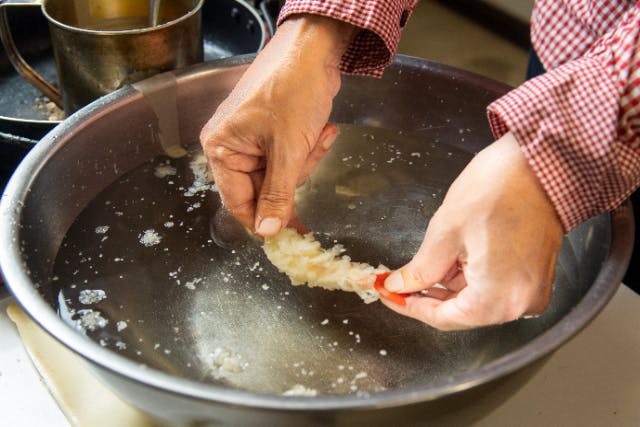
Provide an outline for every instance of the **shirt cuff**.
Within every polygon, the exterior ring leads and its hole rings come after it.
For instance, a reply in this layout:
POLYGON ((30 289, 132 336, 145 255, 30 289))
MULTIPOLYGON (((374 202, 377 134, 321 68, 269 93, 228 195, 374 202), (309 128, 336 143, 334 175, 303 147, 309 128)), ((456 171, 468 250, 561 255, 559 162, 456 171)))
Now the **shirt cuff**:
POLYGON ((508 131, 512 132, 519 143, 522 151, 553 204, 566 232, 572 229, 589 218, 614 208, 624 201, 633 190, 632 177, 638 174, 629 169, 630 147, 618 142, 617 125, 619 97, 615 82, 601 58, 584 57, 559 67, 537 78, 530 80, 488 106, 488 117, 494 136, 498 138, 508 131))
POLYGON ((362 29, 355 36, 344 55, 340 65, 341 71, 345 73, 375 76, 381 76, 385 67, 394 59, 401 32, 419 0, 288 0, 281 10, 278 21, 278 25, 292 15, 301 14, 317 14, 349 23, 362 29))

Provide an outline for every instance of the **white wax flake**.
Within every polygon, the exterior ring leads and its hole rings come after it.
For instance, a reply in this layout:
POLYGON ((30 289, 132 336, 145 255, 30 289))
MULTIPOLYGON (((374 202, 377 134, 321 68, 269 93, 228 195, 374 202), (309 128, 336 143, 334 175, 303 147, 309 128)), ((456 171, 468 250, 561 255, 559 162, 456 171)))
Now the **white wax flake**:
POLYGON ((248 269, 252 272, 254 271, 259 267, 260 263, 258 262, 257 262, 254 264, 248 269))
POLYGON ((170 163, 163 163, 165 164, 160 164, 155 167, 154 171, 154 175, 158 178, 164 178, 168 176, 172 176, 177 174, 177 169, 169 164, 170 163))
POLYGON ((173 225, 175 225, 173 221, 168 221, 164 223, 164 227, 167 228, 171 228, 175 226, 173 225))
POLYGON ((328 324, 329 322, 329 320, 325 318, 320 324, 323 325, 323 326, 328 324))
POLYGON ((192 212, 192 211, 201 207, 201 203, 200 202, 196 202, 191 205, 187 207, 186 211, 188 212, 192 212))
POLYGON ((355 375, 353 382, 354 382, 358 380, 366 378, 369 375, 365 372, 359 372, 359 373, 355 375))
POLYGON ((215 378, 219 378, 228 374, 236 374, 242 372, 248 367, 248 363, 243 362, 241 355, 233 352, 230 350, 225 348, 217 347, 209 356, 210 361, 213 369, 213 374, 215 378))
POLYGON ((93 290, 84 290, 80 291, 79 296, 79 302, 85 305, 95 304, 106 298, 106 294, 104 290, 98 289, 93 290))
POLYGON ((161 240, 161 236, 153 229, 146 229, 139 237, 139 241, 142 245, 146 247, 150 247, 159 244, 161 240))
POLYGON ((78 310, 77 314, 81 317, 77 320, 77 325, 84 330, 94 331, 99 328, 104 328, 108 324, 108 320, 103 317, 99 311, 95 311, 90 309, 81 309, 83 310, 78 310))
POLYGON ((269 288, 270 287, 266 284, 264 284, 261 286, 263 290, 268 290, 269 288))
POLYGON ((218 191, 214 184, 208 184, 209 179, 208 174, 208 164, 205 155, 199 154, 189 163, 194 176, 194 183, 182 194, 186 197, 192 197, 200 192, 209 190, 214 191, 218 191))
POLYGON ((421 153, 419 152, 413 152, 410 155, 413 157, 421 158, 419 157, 421 157, 421 153))
POLYGON ((117 341, 115 344, 116 348, 119 350, 125 350, 127 347, 126 343, 125 343, 121 341, 117 341))
POLYGON ((379 352, 380 355, 383 356, 387 356, 388 353, 387 352, 385 349, 381 349, 379 352))
POLYGON ((118 321, 116 324, 116 328, 118 332, 119 332, 127 328, 128 325, 126 321, 118 321))
POLYGON ((297 396, 312 397, 317 396, 318 392, 314 389, 308 388, 300 384, 296 384, 291 388, 283 393, 284 396, 297 396))
POLYGON ((194 278, 194 279, 185 283, 185 286, 187 289, 194 290, 196 289, 196 285, 202 282, 203 279, 201 278, 194 278))
POLYGON ((107 225, 103 225, 101 226, 97 226, 94 230, 96 234, 104 234, 108 232, 110 228, 111 227, 107 225))
POLYGON ((345 319, 341 322, 344 324, 348 324, 349 323, 349 319, 345 319))

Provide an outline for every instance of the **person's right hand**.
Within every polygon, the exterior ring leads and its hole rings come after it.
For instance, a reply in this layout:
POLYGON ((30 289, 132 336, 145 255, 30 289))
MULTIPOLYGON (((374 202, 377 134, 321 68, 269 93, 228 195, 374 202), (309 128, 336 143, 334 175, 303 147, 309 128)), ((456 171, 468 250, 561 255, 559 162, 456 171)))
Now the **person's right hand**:
POLYGON ((273 38, 250 66, 229 96, 218 108, 201 132, 200 139, 225 207, 245 226, 263 236, 274 235, 294 218, 294 193, 297 186, 311 173, 337 137, 338 129, 327 123, 332 107, 332 102, 340 87, 339 62, 355 30, 352 26, 332 19, 313 15, 300 15, 289 19, 281 25, 273 38))
POLYGON ((390 292, 413 293, 404 307, 382 298, 383 303, 395 311, 444 330, 466 329, 512 321, 522 316, 542 313, 550 302, 555 266, 562 242, 563 229, 554 207, 511 133, 507 134, 477 154, 450 187, 442 204, 429 223, 423 243, 413 259, 386 279, 385 286, 390 292))

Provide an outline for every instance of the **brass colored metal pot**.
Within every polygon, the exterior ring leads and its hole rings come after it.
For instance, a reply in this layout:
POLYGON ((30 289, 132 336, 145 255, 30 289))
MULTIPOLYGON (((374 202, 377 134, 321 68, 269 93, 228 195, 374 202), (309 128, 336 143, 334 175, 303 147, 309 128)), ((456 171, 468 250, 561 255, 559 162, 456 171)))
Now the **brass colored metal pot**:
POLYGON ((0 2, 0 35, 11 60, 18 72, 69 114, 92 101, 123 86, 149 77, 160 72, 180 68, 203 61, 203 48, 201 30, 201 8, 204 0, 161 0, 158 26, 149 26, 149 0, 13 0, 0 2), (60 89, 56 88, 24 61, 15 46, 8 24, 6 8, 11 7, 42 6, 42 12, 49 22, 51 41, 56 59, 60 89))

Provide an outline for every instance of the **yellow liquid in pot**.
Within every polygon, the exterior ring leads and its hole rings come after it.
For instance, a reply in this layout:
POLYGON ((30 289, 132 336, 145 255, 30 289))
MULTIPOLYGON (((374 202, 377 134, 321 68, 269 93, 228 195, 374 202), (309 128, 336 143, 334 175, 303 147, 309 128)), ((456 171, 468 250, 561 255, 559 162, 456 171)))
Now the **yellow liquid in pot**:
MULTIPOLYGON (((112 1, 91 0, 87 1, 76 1, 72 6, 59 10, 52 10, 52 16, 64 23, 71 26, 84 29, 102 31, 120 31, 149 28, 150 24, 149 14, 152 6, 150 0, 128 1, 112 1)), ((194 7, 195 1, 165 0, 155 0, 159 2, 158 25, 172 21, 188 13, 194 7)))

